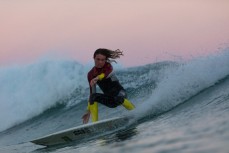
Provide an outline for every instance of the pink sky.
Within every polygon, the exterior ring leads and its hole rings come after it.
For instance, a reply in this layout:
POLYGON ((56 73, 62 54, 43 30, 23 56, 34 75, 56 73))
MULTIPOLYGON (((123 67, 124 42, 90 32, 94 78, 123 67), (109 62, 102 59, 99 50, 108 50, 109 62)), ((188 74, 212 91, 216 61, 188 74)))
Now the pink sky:
POLYGON ((119 60, 124 66, 130 66, 141 65, 158 61, 171 59, 174 60, 181 58, 186 59, 195 56, 205 55, 216 51, 221 47, 228 47, 229 41, 229 0, 131 0, 95 0, 91 1, 87 0, 22 0, 18 1, 14 0, 6 0, 0 2, 0 66, 21 63, 31 63, 46 55, 59 55, 75 59, 83 64, 91 61, 93 52, 98 48, 120 49, 124 51, 125 56, 119 60))

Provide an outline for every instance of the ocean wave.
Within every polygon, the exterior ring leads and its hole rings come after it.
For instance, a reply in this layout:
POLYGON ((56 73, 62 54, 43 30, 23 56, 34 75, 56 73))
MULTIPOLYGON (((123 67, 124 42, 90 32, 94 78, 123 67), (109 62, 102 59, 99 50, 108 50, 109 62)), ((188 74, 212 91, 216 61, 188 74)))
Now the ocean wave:
POLYGON ((54 106, 60 103, 64 103, 68 101, 62 100, 69 96, 74 91, 78 89, 82 89, 88 85, 85 79, 85 73, 87 70, 81 65, 74 61, 42 61, 30 65, 4 68, 0 68, 0 85, 1 83, 0 92, 0 113, 1 111, 0 120, 1 123, 0 127, 0 131, 4 130, 14 125, 22 122, 33 117, 54 106))
MULTIPOLYGON (((24 66, 1 68, 0 71, 0 98, 1 102, 0 105, 0 122, 2 123, 0 126, 0 131, 1 131, 32 118, 60 104, 65 107, 70 108, 82 102, 86 102, 88 97, 89 91, 87 79, 86 77, 91 65, 84 66, 74 61, 62 60, 55 61, 55 60, 45 61, 41 61, 30 65, 24 66)), ((136 110, 127 113, 133 115, 138 119, 151 115, 157 115, 169 110, 184 102, 201 91, 215 84, 225 77, 229 75, 229 50, 227 49, 219 53, 203 57, 196 58, 189 61, 181 62, 175 62, 167 61, 129 68, 120 68, 116 70, 117 75, 121 83, 127 91, 129 99, 136 105, 136 110)))
POLYGON ((203 90, 217 83, 222 79, 226 78, 229 74, 229 49, 226 49, 221 52, 207 56, 203 57, 199 57, 185 62, 180 62, 178 67, 175 69, 168 69, 164 72, 163 77, 157 84, 157 86, 152 93, 148 99, 141 104, 138 105, 137 108, 133 114, 137 114, 136 117, 139 118, 143 118, 148 115, 157 115, 161 113, 165 112, 171 109, 184 102, 193 96, 197 94, 203 90))

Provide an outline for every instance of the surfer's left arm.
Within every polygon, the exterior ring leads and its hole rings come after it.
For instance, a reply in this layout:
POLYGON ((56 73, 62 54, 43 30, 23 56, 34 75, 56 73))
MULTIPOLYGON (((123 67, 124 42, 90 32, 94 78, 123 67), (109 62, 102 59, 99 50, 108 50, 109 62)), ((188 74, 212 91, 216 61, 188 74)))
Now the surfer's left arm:
POLYGON ((104 78, 108 78, 106 77, 110 75, 109 74, 113 71, 113 68, 111 64, 107 62, 104 66, 101 73, 94 78, 89 81, 91 87, 97 83, 97 81, 100 81, 104 79, 104 78))

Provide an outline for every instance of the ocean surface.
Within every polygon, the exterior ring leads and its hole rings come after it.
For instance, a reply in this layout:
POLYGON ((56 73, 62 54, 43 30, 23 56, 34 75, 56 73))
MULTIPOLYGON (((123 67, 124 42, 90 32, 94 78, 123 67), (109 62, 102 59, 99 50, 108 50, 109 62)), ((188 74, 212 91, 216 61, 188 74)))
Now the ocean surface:
POLYGON ((136 67, 126 68, 113 64, 117 76, 128 93, 128 97, 135 105, 136 109, 132 111, 127 111, 121 106, 114 109, 109 108, 99 105, 99 114, 100 120, 120 116, 130 116, 133 120, 132 124, 128 125, 123 125, 125 128, 121 130, 108 133, 99 134, 95 137, 86 139, 72 143, 50 147, 35 145, 29 141, 58 131, 77 126, 82 124, 81 118, 86 109, 89 91, 87 79, 87 73, 92 65, 83 65, 71 60, 44 60, 28 65, 5 67, 0 67, 0 153, 44 153, 48 152, 55 153, 130 153, 215 153, 229 153, 229 49, 224 50, 208 56, 200 57, 187 61, 164 61, 136 67))

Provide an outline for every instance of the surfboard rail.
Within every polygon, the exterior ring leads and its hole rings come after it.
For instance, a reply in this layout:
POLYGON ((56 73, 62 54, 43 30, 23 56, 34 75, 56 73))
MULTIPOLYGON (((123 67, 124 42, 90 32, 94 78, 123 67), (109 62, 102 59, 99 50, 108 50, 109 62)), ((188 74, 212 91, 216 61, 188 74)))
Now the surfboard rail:
POLYGON ((120 129, 121 127, 125 127, 129 121, 129 118, 127 117, 114 117, 116 118, 112 118, 99 121, 94 123, 90 123, 83 125, 78 126, 64 130, 51 134, 45 136, 31 141, 32 143, 40 145, 49 146, 61 144, 78 140, 81 140, 85 138, 92 137, 99 134, 114 131, 120 129))

